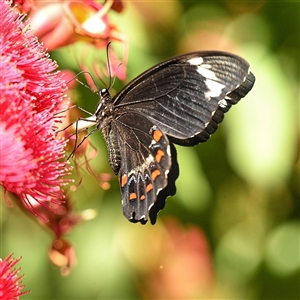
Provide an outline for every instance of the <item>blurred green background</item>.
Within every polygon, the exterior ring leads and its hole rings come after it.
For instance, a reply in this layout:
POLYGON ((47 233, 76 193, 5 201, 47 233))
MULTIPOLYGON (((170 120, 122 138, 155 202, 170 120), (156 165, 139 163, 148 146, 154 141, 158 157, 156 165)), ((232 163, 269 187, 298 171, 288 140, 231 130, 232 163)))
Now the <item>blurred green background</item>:
MULTIPOLYGON (((12 209, 1 200, 1 237, 0 258, 14 251, 15 257, 24 257, 18 266, 22 266, 23 282, 32 292, 21 299, 252 299, 300 299, 299 216, 299 43, 300 2, 294 1, 174 1, 145 2, 133 1, 124 2, 125 8, 121 15, 110 11, 109 16, 122 32, 128 36, 129 55, 128 64, 128 80, 132 79, 149 67, 171 56, 191 51, 208 49, 233 52, 243 57, 249 62, 256 79, 255 87, 237 106, 232 108, 216 133, 205 143, 192 148, 177 147, 180 175, 177 181, 177 195, 168 199, 165 209, 159 213, 156 225, 131 224, 122 215, 119 187, 116 179, 110 180, 111 188, 104 191, 95 178, 87 172, 81 172, 82 182, 75 192, 67 191, 77 212, 92 208, 97 214, 94 219, 78 224, 67 237, 76 250, 77 264, 68 276, 61 276, 58 268, 52 265, 47 256, 52 236, 31 218, 26 217, 15 205, 12 209)), ((80 72, 75 57, 82 53, 79 46, 70 46, 50 54, 62 68, 80 72)), ((100 133, 95 133, 91 138, 92 144, 97 147, 98 155, 90 164, 98 173, 111 173, 107 158, 106 146, 100 133)), ((97 96, 79 84, 76 91, 76 103, 93 113, 97 101, 97 96)), ((124 84, 117 80, 113 88, 118 91, 124 84)), ((105 51, 99 51, 99 60, 106 61, 105 51)))

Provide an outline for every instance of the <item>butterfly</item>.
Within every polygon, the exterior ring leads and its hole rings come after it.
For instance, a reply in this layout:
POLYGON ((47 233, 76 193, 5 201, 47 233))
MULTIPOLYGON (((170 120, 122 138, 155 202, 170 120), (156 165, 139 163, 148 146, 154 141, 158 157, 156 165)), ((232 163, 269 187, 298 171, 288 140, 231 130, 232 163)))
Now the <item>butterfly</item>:
POLYGON ((157 214, 165 205, 166 198, 175 194, 176 190, 175 182, 179 175, 176 151, 173 143, 185 146, 192 146, 207 141, 212 133, 216 131, 226 112, 252 89, 256 77, 250 72, 248 63, 240 57, 230 53, 215 51, 204 51, 185 54, 164 61, 149 69, 134 79, 112 98, 108 89, 102 89, 98 91, 99 99, 94 115, 95 130, 102 132, 107 145, 109 162, 114 174, 118 175, 124 216, 132 222, 138 222, 145 224, 149 217, 152 224, 156 222, 157 214))

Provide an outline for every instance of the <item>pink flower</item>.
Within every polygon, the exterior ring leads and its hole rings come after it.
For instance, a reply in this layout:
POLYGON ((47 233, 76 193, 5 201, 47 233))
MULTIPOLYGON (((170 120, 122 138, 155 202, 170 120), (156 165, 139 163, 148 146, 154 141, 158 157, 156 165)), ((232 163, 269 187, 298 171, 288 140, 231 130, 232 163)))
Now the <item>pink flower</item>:
POLYGON ((112 9, 121 12, 123 8, 122 1, 110 0, 106 1, 103 5, 93 0, 83 1, 78 1, 64 1, 41 3, 36 3, 35 10, 32 10, 29 16, 29 23, 35 34, 49 51, 81 41, 91 45, 99 49, 105 49, 109 42, 117 42, 123 44, 124 49, 121 67, 118 67, 121 61, 113 51, 111 46, 110 48, 112 55, 111 63, 112 77, 115 73, 122 81, 127 77, 125 72, 127 61, 127 39, 125 35, 117 29, 117 27, 109 20, 108 15, 109 10, 112 9), (118 69, 117 73, 114 72, 118 69))
POLYGON ((105 48, 108 41, 115 38, 119 40, 119 36, 116 32, 115 26, 110 23, 107 13, 114 3, 114 1, 110 0, 103 5, 93 0, 86 1, 82 1, 60 1, 53 3, 49 2, 46 4, 37 5, 36 9, 29 16, 30 20, 29 22, 36 36, 39 37, 49 51, 75 42, 76 41, 86 41, 94 43, 103 42, 105 48))
POLYGON ((30 210, 34 212, 34 202, 48 207, 52 203, 60 203, 64 196, 62 188, 68 181, 62 178, 69 173, 70 168, 61 160, 64 156, 65 141, 55 137, 55 130, 59 119, 54 115, 62 109, 61 104, 64 98, 65 84, 58 72, 54 72, 56 65, 48 56, 30 30, 26 22, 22 23, 22 17, 1 0, 0 5, 1 16, 0 21, 0 45, 1 49, 0 64, 0 184, 8 191, 17 195, 30 210))
POLYGON ((15 300, 19 299, 19 296, 29 293, 29 291, 23 292, 20 291, 25 287, 22 284, 21 280, 23 276, 18 276, 17 274, 19 273, 20 269, 13 269, 14 266, 18 263, 21 258, 17 259, 11 259, 12 255, 12 254, 8 256, 3 260, 0 259, 0 299, 5 300, 15 300))

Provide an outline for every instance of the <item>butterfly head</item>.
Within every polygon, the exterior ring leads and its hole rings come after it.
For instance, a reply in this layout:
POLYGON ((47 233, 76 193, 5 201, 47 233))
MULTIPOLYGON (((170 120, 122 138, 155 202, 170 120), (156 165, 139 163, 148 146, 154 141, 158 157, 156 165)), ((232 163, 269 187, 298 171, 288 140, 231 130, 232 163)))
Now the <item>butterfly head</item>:
POLYGON ((113 111, 113 106, 111 98, 111 96, 108 89, 104 88, 98 92, 99 96, 99 100, 96 108, 95 113, 98 125, 98 129, 102 130, 100 129, 106 124, 105 120, 108 120, 111 115, 112 115, 113 111))
POLYGON ((101 99, 110 98, 110 94, 108 89, 107 88, 103 88, 103 89, 99 91, 100 100, 101 99))

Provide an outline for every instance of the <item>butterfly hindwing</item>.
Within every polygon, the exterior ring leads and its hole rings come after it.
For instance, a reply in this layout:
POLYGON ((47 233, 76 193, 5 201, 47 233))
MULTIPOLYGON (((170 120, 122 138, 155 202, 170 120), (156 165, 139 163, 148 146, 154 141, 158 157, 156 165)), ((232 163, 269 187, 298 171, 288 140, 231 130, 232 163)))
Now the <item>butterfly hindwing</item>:
POLYGON ((223 120, 224 113, 228 111, 232 104, 235 104, 250 91, 254 83, 254 75, 250 73, 248 63, 240 57, 227 53, 213 51, 215 52, 197 52, 179 56, 166 61, 146 71, 126 86, 114 99, 115 110, 126 108, 145 114, 150 118, 153 123, 159 126, 164 133, 168 135, 173 142, 184 145, 192 145, 206 141, 217 128, 219 123, 223 120))
POLYGON ((111 128, 118 137, 121 161, 121 166, 119 172, 119 179, 122 198, 123 214, 131 221, 139 221, 144 222, 148 219, 149 211, 156 200, 158 193, 167 185, 168 174, 171 167, 171 156, 169 142, 165 134, 144 115, 132 112, 125 112, 115 117, 111 124, 111 128))

